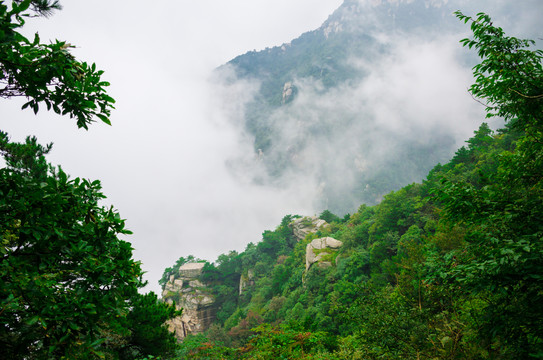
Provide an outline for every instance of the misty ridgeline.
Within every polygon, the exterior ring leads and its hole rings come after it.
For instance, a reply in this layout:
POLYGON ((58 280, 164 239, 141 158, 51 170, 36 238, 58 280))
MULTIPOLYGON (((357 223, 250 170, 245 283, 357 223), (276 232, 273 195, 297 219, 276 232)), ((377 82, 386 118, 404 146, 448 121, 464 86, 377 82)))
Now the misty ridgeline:
POLYGON ((361 203, 375 205, 389 192, 412 182, 421 181, 435 164, 449 160, 477 126, 485 109, 472 101, 466 91, 471 81, 470 66, 474 64, 474 56, 457 45, 462 26, 452 15, 452 6, 426 6, 421 2, 374 6, 356 1, 347 1, 318 29, 306 33, 289 43, 257 52, 253 51, 237 57, 216 71, 217 97, 222 100, 228 119, 239 127, 252 143, 252 151, 246 151, 247 156, 229 159, 229 168, 240 178, 249 179, 254 183, 281 189, 295 187, 294 192, 313 199, 312 207, 318 211, 326 209, 339 214, 346 214, 356 210, 361 203))

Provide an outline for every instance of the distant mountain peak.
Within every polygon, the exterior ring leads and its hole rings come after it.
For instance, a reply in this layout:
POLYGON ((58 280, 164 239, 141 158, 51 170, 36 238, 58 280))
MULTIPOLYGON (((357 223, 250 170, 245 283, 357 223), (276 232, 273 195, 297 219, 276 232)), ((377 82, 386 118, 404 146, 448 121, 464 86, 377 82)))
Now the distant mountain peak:
POLYGON ((328 39, 330 35, 344 31, 370 34, 376 31, 404 31, 411 32, 421 28, 426 30, 440 26, 447 28, 453 23, 453 12, 452 3, 446 0, 345 0, 339 8, 334 11, 318 30, 328 39))

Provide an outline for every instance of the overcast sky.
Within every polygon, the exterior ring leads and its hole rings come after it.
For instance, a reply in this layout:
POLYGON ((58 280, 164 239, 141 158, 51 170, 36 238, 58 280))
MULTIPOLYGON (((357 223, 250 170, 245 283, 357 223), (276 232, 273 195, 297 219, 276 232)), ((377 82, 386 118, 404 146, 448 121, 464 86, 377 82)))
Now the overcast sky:
POLYGON ((8 132, 13 140, 22 141, 26 135, 36 135, 42 143, 55 142, 49 161, 61 165, 72 176, 101 180, 108 203, 116 207, 134 234, 128 238, 135 249, 135 258, 142 261, 152 290, 159 292, 158 281, 164 269, 170 266, 181 256, 193 255, 213 262, 219 254, 232 250, 242 251, 248 242, 259 242, 263 230, 275 228, 285 214, 312 215, 310 194, 295 194, 244 184, 230 177, 225 165, 225 159, 251 150, 251 146, 237 131, 222 120, 220 111, 214 108, 216 92, 210 91, 206 81, 214 68, 247 51, 280 45, 320 26, 343 1, 339 0, 187 0, 123 1, 101 0, 85 1, 63 0, 64 9, 48 19, 30 19, 25 31, 30 34, 38 30, 43 41, 58 38, 78 46, 73 52, 79 59, 96 63, 99 68, 105 70, 104 79, 112 83, 109 92, 117 101, 111 127, 101 123, 93 124, 88 131, 78 130, 73 120, 43 111, 36 116, 30 111, 20 111, 20 100, 1 100, 0 105, 0 128, 8 132))

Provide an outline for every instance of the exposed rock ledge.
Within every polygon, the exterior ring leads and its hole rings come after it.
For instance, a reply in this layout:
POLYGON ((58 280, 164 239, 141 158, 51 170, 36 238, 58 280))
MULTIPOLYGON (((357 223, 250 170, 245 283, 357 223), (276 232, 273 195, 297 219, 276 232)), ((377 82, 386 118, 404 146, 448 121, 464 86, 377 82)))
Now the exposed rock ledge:
POLYGON ((162 295, 163 301, 173 305, 178 309, 183 309, 182 315, 175 318, 167 322, 169 330, 180 340, 184 339, 188 334, 196 334, 207 330, 214 320, 216 311, 214 298, 204 284, 199 281, 198 278, 205 264, 203 263, 188 263, 181 266, 178 274, 171 275, 169 281, 165 284, 162 295))
POLYGON ((321 238, 315 239, 306 246, 306 272, 311 266, 311 265, 318 262, 320 267, 327 267, 332 265, 330 258, 337 249, 343 245, 341 241, 334 239, 330 237, 325 237, 321 238))
POLYGON ((245 273, 241 274, 240 278, 239 287, 239 295, 241 295, 246 288, 254 285, 255 284, 254 275, 254 271, 253 269, 249 269, 245 275, 245 273))
POLYGON ((291 222, 289 225, 298 241, 303 240, 306 236, 306 235, 310 233, 314 233, 319 230, 330 225, 326 221, 319 218, 315 216, 307 216, 305 217, 299 218, 291 222))

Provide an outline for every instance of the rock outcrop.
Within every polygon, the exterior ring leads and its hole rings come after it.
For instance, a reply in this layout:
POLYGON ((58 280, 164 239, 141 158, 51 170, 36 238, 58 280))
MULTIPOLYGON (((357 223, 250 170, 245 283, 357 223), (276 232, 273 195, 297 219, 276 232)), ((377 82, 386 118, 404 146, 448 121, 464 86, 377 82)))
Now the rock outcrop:
POLYGON ((291 101, 294 93, 294 87, 292 83, 293 82, 286 82, 283 87, 282 98, 282 103, 285 104, 291 101))
POLYGON ((317 263, 321 267, 328 267, 332 265, 332 261, 333 255, 336 250, 344 244, 340 241, 329 237, 325 237, 321 238, 315 239, 306 246, 306 271, 310 268, 312 264, 317 263))
POLYGON ((240 278, 239 287, 239 295, 241 295, 246 288, 254 285, 255 284, 254 275, 254 271, 251 269, 249 269, 246 274, 241 274, 240 278))
POLYGON ((299 218, 291 222, 289 225, 298 241, 303 240, 306 236, 306 235, 310 233, 314 233, 319 230, 330 225, 326 221, 314 216, 313 217, 307 216, 305 217, 299 218))
POLYGON ((328 39, 329 35, 332 33, 337 33, 343 30, 343 25, 341 22, 337 21, 332 21, 325 23, 321 28, 326 39, 328 39))
POLYGON ((205 263, 188 263, 180 266, 178 274, 173 274, 163 288, 162 297, 163 301, 173 305, 178 309, 183 309, 182 315, 175 318, 167 322, 169 330, 174 333, 177 338, 181 340, 189 334, 196 334, 207 330, 214 320, 216 311, 214 297, 203 283, 198 280, 205 263))

